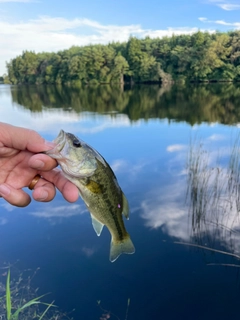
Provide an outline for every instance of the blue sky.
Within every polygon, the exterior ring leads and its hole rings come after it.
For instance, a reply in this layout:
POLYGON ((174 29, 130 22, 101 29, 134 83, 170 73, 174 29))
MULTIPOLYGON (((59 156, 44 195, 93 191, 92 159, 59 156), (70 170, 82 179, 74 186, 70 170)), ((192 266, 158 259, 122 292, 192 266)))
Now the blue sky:
POLYGON ((5 62, 18 55, 24 50, 32 50, 36 52, 48 51, 56 51, 69 48, 73 45, 86 45, 90 43, 107 43, 113 41, 126 41, 132 35, 142 38, 146 36, 155 37, 170 36, 174 34, 190 34, 199 30, 213 32, 217 30, 224 31, 236 29, 240 29, 240 0, 171 0, 167 1, 155 0, 114 0, 83 0, 0 0, 0 75, 6 72, 5 62))

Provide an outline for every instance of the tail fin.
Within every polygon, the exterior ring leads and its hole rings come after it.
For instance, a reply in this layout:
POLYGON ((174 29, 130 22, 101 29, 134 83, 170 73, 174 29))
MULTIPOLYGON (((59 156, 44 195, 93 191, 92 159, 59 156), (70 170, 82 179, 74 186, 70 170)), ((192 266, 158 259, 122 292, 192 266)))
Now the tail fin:
POLYGON ((123 253, 129 254, 133 254, 135 251, 134 245, 133 244, 131 240, 129 235, 127 234, 125 238, 121 241, 114 241, 112 238, 111 243, 110 252, 110 256, 109 258, 111 262, 113 262, 123 253))

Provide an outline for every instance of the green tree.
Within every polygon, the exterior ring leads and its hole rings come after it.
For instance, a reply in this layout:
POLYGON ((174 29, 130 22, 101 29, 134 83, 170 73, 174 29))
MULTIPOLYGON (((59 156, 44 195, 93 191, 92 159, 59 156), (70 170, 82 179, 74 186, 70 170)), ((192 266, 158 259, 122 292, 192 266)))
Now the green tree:
POLYGON ((205 81, 239 81, 240 49, 240 31, 233 31, 226 33, 217 32, 213 34, 199 31, 191 35, 182 35, 152 39, 148 37, 141 39, 134 37, 130 37, 128 41, 123 43, 115 42, 105 45, 90 45, 82 47, 74 46, 67 50, 60 51, 56 53, 37 53, 30 51, 25 51, 21 54, 7 63, 8 79, 12 84, 30 84, 34 83, 39 84, 60 84, 103 83, 109 83, 112 81, 118 81, 122 84, 127 78, 127 81, 144 82, 154 82, 159 81, 168 82, 172 79, 176 80, 205 81))
POLYGON ((129 65, 127 61, 123 56, 119 54, 114 59, 114 65, 112 75, 113 73, 113 80, 117 80, 121 83, 125 82, 124 81, 124 75, 128 75, 129 73, 129 65))

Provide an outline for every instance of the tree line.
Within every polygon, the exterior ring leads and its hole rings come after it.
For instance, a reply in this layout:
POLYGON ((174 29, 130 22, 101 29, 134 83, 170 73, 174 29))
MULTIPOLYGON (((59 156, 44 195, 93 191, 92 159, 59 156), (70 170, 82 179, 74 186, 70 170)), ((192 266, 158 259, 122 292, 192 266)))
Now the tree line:
POLYGON ((36 53, 32 51, 25 51, 21 54, 7 63, 7 73, 4 77, 5 83, 20 84, 73 84, 78 85, 96 83, 126 83, 171 82, 176 81, 183 82, 187 80, 195 82, 208 81, 240 81, 240 31, 232 31, 225 33, 217 32, 212 34, 199 31, 191 35, 182 35, 152 39, 148 37, 141 39, 130 37, 128 41, 124 43, 115 42, 104 45, 73 46, 69 49, 53 53, 36 53))

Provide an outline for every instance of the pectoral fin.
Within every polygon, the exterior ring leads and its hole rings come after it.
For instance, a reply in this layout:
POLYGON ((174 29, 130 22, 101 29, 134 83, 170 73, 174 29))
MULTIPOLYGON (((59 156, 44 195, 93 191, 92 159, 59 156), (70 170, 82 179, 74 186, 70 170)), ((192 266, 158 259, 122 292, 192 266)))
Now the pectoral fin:
POLYGON ((123 193, 122 192, 122 197, 123 209, 122 214, 127 218, 125 219, 129 219, 129 208, 128 201, 123 193))
POLYGON ((89 180, 86 186, 91 192, 96 194, 97 193, 102 193, 102 190, 101 185, 94 181, 89 179, 89 180))
POLYGON ((95 218, 91 213, 92 223, 93 227, 97 235, 100 236, 101 233, 104 226, 104 224, 103 224, 97 220, 95 218))

